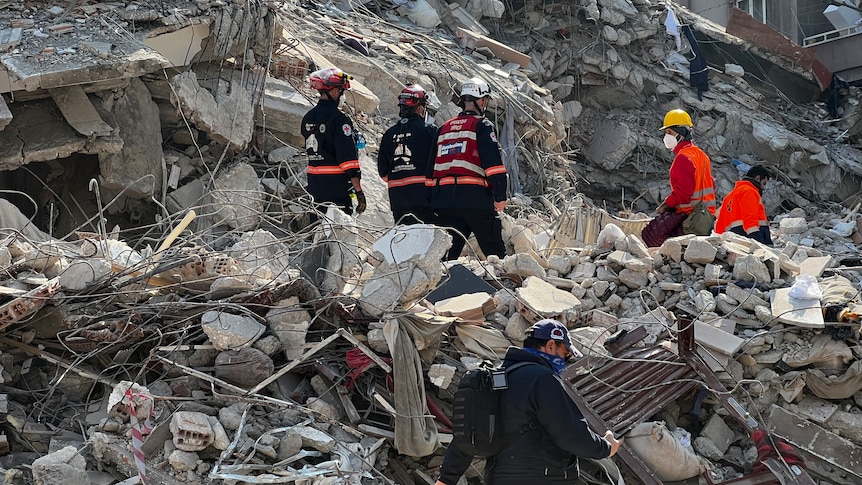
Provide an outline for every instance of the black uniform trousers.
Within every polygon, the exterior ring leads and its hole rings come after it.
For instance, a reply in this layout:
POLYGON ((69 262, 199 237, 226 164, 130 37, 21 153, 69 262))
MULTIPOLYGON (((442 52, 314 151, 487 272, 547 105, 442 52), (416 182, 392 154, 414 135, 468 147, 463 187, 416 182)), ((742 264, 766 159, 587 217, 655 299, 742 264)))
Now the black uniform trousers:
POLYGON ((501 258, 505 257, 506 253, 505 245, 502 238, 502 224, 497 212, 493 208, 487 209, 457 208, 436 208, 437 216, 436 225, 453 229, 449 231, 453 238, 453 243, 447 255, 447 260, 453 260, 459 257, 470 234, 475 234, 478 245, 485 256, 496 255, 501 258))

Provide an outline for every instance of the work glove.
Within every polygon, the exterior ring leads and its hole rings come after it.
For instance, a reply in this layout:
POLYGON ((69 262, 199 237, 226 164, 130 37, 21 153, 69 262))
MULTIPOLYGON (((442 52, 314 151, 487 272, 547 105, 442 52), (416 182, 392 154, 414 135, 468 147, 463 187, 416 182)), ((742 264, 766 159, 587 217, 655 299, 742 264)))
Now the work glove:
POLYGON ((367 207, 367 203, 366 198, 363 191, 355 192, 357 203, 356 212, 359 214, 363 213, 367 207))

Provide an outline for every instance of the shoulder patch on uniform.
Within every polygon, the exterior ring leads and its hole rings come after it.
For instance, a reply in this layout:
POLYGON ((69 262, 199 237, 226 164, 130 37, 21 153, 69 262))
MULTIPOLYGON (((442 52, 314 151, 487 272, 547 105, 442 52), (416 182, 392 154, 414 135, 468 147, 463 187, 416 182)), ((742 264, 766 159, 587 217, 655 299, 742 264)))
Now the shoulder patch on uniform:
POLYGON ((492 131, 490 135, 491 140, 496 143, 498 141, 496 136, 495 132, 492 131))
POLYGON ((345 123, 342 127, 342 130, 345 136, 351 136, 352 134, 352 128, 349 123, 345 123))

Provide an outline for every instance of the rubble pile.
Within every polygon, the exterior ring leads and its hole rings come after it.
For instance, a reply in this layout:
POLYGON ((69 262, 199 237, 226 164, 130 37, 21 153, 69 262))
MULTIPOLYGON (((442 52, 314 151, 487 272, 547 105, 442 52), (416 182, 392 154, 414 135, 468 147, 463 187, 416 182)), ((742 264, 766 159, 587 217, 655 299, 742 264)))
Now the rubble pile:
MULTIPOLYGON (((748 473, 758 456, 754 442, 716 402, 731 395, 759 425, 791 441, 821 484, 862 483, 857 450, 862 443, 862 385, 859 378, 860 172, 854 141, 859 93, 852 87, 839 120, 827 120, 821 104, 791 101, 813 82, 811 74, 793 63, 723 32, 673 4, 676 15, 704 43, 770 61, 781 74, 762 75, 731 61, 710 72, 710 90, 691 90, 691 42, 667 34, 668 6, 647 0, 609 0, 554 3, 478 1, 344 4, 159 0, 127 2, 15 3, 0 7, 0 87, 11 93, 0 108, 1 180, 19 192, 1 200, 0 367, 4 483, 101 484, 146 477, 146 483, 432 483, 451 437, 451 397, 463 372, 497 360, 541 317, 561 320, 586 358, 613 362, 612 342, 646 329, 636 346, 677 349, 681 330, 693 325, 699 355, 725 388, 704 382, 635 429, 664 430, 689 446, 691 477, 711 467, 719 480, 748 473), (377 141, 397 117, 396 97, 405 83, 418 82, 440 99, 434 115, 440 121, 458 113, 451 97, 460 81, 476 74, 488 80, 495 98, 488 115, 497 125, 513 192, 503 223, 509 256, 484 258, 469 247, 457 262, 441 262, 452 237, 435 226, 393 226, 384 183, 374 176, 377 141), (776 241, 775 249, 732 235, 674 238, 650 250, 637 237, 647 215, 666 192, 669 155, 656 134, 662 112, 683 106, 694 115, 696 140, 712 156, 719 194, 726 194, 746 164, 765 163, 782 175, 763 195, 776 241), (369 143, 360 153, 369 210, 353 218, 333 208, 319 225, 308 226, 300 118, 316 101, 304 78, 314 67, 336 65, 355 77, 345 107, 369 143), (610 215, 591 204, 625 209, 610 215), (601 222, 579 223, 603 211, 601 222)), ((463 482, 480 483, 483 463, 477 461, 463 482)), ((628 483, 644 479, 625 470, 628 483)))

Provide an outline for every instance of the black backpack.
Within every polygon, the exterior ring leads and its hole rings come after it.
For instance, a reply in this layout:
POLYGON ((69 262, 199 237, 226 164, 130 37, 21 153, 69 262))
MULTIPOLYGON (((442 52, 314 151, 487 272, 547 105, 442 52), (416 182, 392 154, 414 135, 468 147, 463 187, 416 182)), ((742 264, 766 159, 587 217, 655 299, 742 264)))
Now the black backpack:
POLYGON ((500 402, 508 385, 508 374, 532 362, 519 362, 507 368, 498 367, 490 369, 485 368, 469 371, 461 378, 453 400, 453 442, 462 452, 477 457, 488 457, 496 455, 515 438, 534 427, 533 422, 504 436, 499 433, 502 429, 502 422, 500 402))

